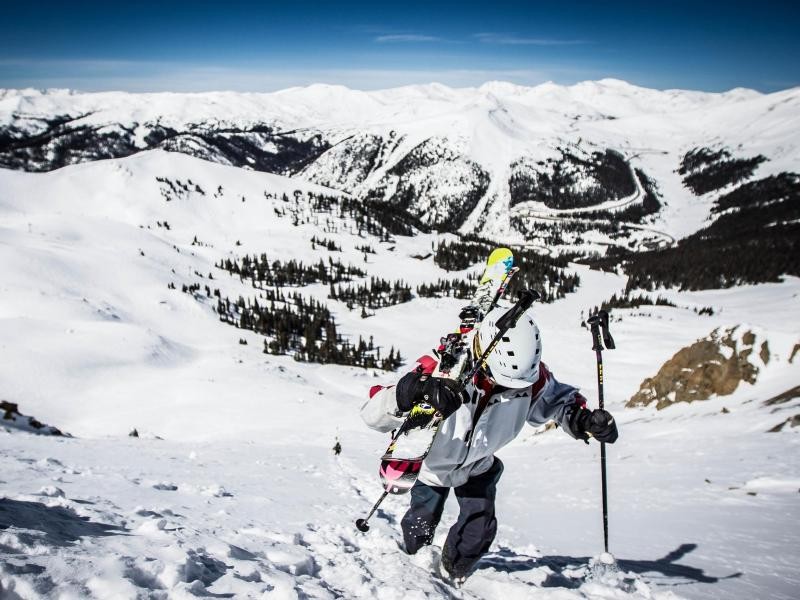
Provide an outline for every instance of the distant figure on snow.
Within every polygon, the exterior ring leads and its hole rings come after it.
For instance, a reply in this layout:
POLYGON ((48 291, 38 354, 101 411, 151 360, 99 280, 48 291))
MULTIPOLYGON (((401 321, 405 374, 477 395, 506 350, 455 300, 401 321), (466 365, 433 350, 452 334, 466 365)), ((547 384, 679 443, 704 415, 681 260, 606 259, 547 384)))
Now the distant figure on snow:
POLYGON ((342 447, 338 439, 338 437, 333 448, 333 451, 336 456, 340 455, 342 448, 342 447))

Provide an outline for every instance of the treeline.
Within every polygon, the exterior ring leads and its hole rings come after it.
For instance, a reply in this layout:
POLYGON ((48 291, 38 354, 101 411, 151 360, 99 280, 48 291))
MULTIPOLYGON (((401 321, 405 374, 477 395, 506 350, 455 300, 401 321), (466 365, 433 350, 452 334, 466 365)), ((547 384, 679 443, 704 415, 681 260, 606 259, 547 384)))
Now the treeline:
POLYGON ((434 261, 437 266, 447 271, 460 271, 479 263, 484 264, 490 253, 496 246, 478 241, 456 241, 451 243, 445 242, 440 244, 436 247, 434 255, 434 261))
POLYGON ((682 240, 675 247, 636 254, 619 250, 591 263, 599 267, 614 270, 620 263, 629 277, 627 290, 641 289, 652 290, 661 287, 677 287, 683 290, 694 290, 724 288, 742 284, 780 281, 783 274, 800 276, 800 176, 792 173, 784 173, 745 184, 718 199, 712 212, 720 215, 711 225, 682 240))
POLYGON ((622 198, 633 194, 636 189, 630 167, 624 157, 618 152, 608 149, 604 152, 594 152, 587 159, 577 156, 565 149, 560 149, 562 158, 537 162, 539 169, 523 161, 513 164, 509 184, 512 206, 525 201, 538 201, 553 209, 567 209, 588 207, 612 199, 622 198), (587 188, 578 185, 579 180, 591 178, 595 184, 587 188))
POLYGON ((573 245, 583 243, 583 234, 599 232, 614 238, 624 234, 625 228, 625 222, 614 220, 604 220, 612 217, 611 212, 598 216, 598 221, 585 218, 583 214, 577 218, 567 218, 557 221, 535 221, 523 216, 512 215, 510 221, 512 228, 527 238, 533 238, 549 247, 573 245))
POLYGON ((316 249, 317 246, 320 246, 327 250, 331 252, 336 251, 341 251, 341 247, 336 244, 335 241, 324 238, 319 238, 318 239, 316 235, 311 237, 311 241, 312 249, 316 249))
POLYGON ((719 189, 728 185, 739 183, 751 177, 757 166, 768 159, 761 155, 752 158, 740 159, 734 159, 728 150, 722 149, 715 151, 708 148, 695 148, 687 153, 682 160, 678 173, 683 176, 683 183, 697 195, 701 195, 719 189))
MULTIPOLYGON (((259 256, 245 256, 237 260, 225 259, 214 265, 250 283, 261 291, 259 299, 246 300, 240 296, 236 303, 221 297, 218 289, 212 293, 218 298, 217 309, 221 321, 267 336, 264 351, 273 354, 292 354, 297 361, 331 363, 392 370, 402 364, 402 357, 392 347, 388 355, 381 356, 380 347, 373 347, 372 341, 352 344, 337 335, 335 323, 327 306, 313 299, 306 300, 296 292, 286 296, 280 288, 321 283, 330 285, 329 297, 346 303, 349 309, 360 305, 363 317, 368 316, 366 309, 372 310, 408 301, 412 298, 410 287, 401 281, 390 282, 376 277, 361 285, 340 285, 358 277, 363 277, 367 274, 359 268, 331 259, 308 265, 298 261, 270 261, 264 253, 259 256)), ((200 298, 200 284, 184 285, 184 291, 200 298)), ((206 297, 212 297, 211 289, 206 285, 206 297)))
MULTIPOLYGON (((578 274, 566 274, 564 270, 545 263, 536 263, 531 261, 531 256, 519 253, 515 250, 515 263, 520 267, 520 271, 514 276, 509 287, 508 296, 513 298, 518 291, 527 289, 539 292, 541 302, 548 303, 564 297, 569 293, 575 292, 581 283, 578 274)), ((541 255, 530 253, 535 258, 541 255)))
POLYGON ((351 310, 356 306, 360 306, 364 316, 364 309, 378 309, 410 301, 412 297, 410 286, 402 281, 391 282, 377 277, 371 277, 369 282, 363 284, 334 287, 331 283, 329 298, 346 303, 347 307, 351 310))
POLYGON ((286 175, 295 174, 330 148, 330 144, 319 135, 294 137, 289 133, 261 124, 245 128, 193 125, 184 130, 179 130, 152 122, 141 123, 134 127, 101 125, 80 123, 88 114, 60 115, 49 118, 27 117, 17 114, 11 124, 0 126, 0 166, 29 171, 48 171, 71 164, 111 158, 122 158, 142 151, 158 148, 172 152, 179 152, 220 163, 286 175))
POLYGON ((206 192, 201 188, 199 184, 195 183, 190 179, 183 183, 180 179, 171 180, 169 178, 157 176, 156 181, 160 183, 160 192, 163 198, 168 202, 174 199, 185 199, 192 191, 204 197, 206 192))
MULTIPOLYGON (((565 273, 568 262, 567 258, 563 257, 554 258, 537 253, 529 249, 511 247, 514 254, 514 265, 521 268, 510 284, 509 292, 513 293, 521 289, 531 289, 539 292, 543 302, 550 302, 576 290, 580 283, 579 276, 565 273)), ((490 253, 497 245, 481 238, 469 237, 461 241, 439 244, 434 254, 434 263, 446 270, 461 270, 477 264, 484 264, 490 253)))
POLYGON ((440 231, 455 232, 466 220, 488 189, 491 176, 476 163, 460 155, 436 138, 429 138, 418 145, 388 170, 388 174, 397 178, 394 190, 387 190, 385 185, 370 191, 370 198, 376 201, 376 211, 385 206, 410 214, 414 212, 417 228, 426 232, 434 228, 440 231), (447 176, 460 191, 450 194, 442 194, 434 189, 442 175, 431 171, 440 165, 446 165, 447 176), (419 200, 431 197, 433 190, 437 199, 435 206, 422 206, 419 200))
POLYGON ((470 299, 474 293, 478 283, 477 278, 467 279, 439 279, 436 283, 418 285, 416 289, 418 297, 433 297, 437 298, 444 297, 450 297, 458 299, 470 299))
POLYGON ((104 132, 100 133, 100 127, 86 124, 75 125, 89 114, 76 115, 59 115, 51 118, 17 119, 27 125, 22 127, 12 124, 0 126, 0 167, 37 172, 47 171, 84 161, 126 157, 138 151, 134 141, 134 134, 125 135, 106 127, 104 132), (98 144, 98 137, 102 137, 104 143, 98 144), (36 121, 32 128, 30 121, 36 121))
POLYGON ((616 218, 620 220, 629 222, 640 223, 648 216, 657 213, 661 208, 658 189, 656 182, 645 174, 643 170, 636 168, 635 173, 644 191, 644 197, 641 203, 626 208, 616 214, 616 218))
POLYGON ((344 231, 358 236, 371 235, 383 241, 390 241, 393 235, 414 236, 417 230, 427 230, 420 221, 400 208, 383 203, 379 200, 370 198, 359 200, 345 196, 341 197, 311 192, 307 193, 296 190, 291 196, 284 193, 279 196, 268 192, 263 193, 267 199, 277 199, 281 201, 274 209, 275 214, 280 217, 289 218, 294 226, 309 224, 326 233, 338 233, 344 231))
POLYGON ((392 347, 387 355, 381 356, 380 347, 373 346, 372 338, 366 343, 360 335, 357 344, 351 344, 338 333, 334 319, 325 305, 313 299, 304 299, 299 293, 293 293, 287 298, 277 290, 271 299, 260 304, 257 299, 244 299, 241 295, 234 303, 228 298, 218 298, 216 310, 221 321, 241 329, 247 329, 264 336, 264 353, 276 355, 291 355, 298 361, 326 364, 330 363, 368 368, 380 368, 386 370, 394 370, 402 364, 403 360, 399 352, 392 347))
POLYGON ((255 288, 262 289, 269 287, 303 286, 315 283, 334 284, 350 281, 354 278, 367 276, 365 272, 359 268, 352 265, 345 265, 339 260, 335 261, 329 256, 327 263, 321 259, 316 263, 307 265, 302 262, 292 259, 288 261, 271 260, 263 253, 259 256, 244 255, 240 260, 232 260, 228 258, 219 261, 215 266, 237 276, 243 281, 248 280, 255 288))
POLYGON ((657 213, 661 207, 657 185, 655 181, 647 176, 642 170, 637 168, 635 173, 644 191, 642 202, 633 204, 620 210, 600 210, 581 213, 575 217, 586 219, 603 219, 615 223, 612 230, 615 234, 620 231, 620 225, 626 222, 641 224, 645 217, 657 213))
POLYGON ((373 247, 368 244, 364 244, 359 246, 355 246, 355 250, 356 250, 365 254, 377 254, 373 247))
POLYGON ((602 302, 600 306, 590 309, 588 314, 595 314, 600 310, 611 311, 616 308, 619 309, 625 309, 638 308, 642 306, 661 306, 676 307, 676 305, 664 297, 659 295, 654 300, 651 296, 640 294, 636 295, 626 292, 622 294, 615 294, 609 299, 602 302))

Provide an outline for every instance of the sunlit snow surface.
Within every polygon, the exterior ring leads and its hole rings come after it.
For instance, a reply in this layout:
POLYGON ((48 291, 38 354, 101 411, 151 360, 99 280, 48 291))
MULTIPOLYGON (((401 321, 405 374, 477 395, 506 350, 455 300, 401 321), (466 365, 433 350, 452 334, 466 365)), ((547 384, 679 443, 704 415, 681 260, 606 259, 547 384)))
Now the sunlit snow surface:
MULTIPOLYGON (((336 366, 307 365, 263 354, 259 336, 221 324, 209 306, 180 291, 182 283, 207 283, 234 298, 254 291, 212 265, 229 253, 266 252, 273 258, 328 258, 324 250, 311 250, 312 226, 293 227, 263 194, 320 188, 275 176, 216 165, 179 155, 154 152, 34 175, 0 170, 0 397, 20 404, 20 411, 74 434, 73 440, 0 430, 0 581, 3 598, 190 598, 194 596, 292 598, 797 598, 800 555, 800 459, 798 429, 765 432, 797 411, 797 400, 767 408, 761 402, 798 384, 798 362, 787 363, 793 345, 800 340, 800 281, 695 293, 662 292, 679 305, 618 312, 612 327, 619 349, 605 354, 607 406, 620 420, 621 440, 609 449, 610 550, 618 560, 619 574, 593 577, 589 561, 603 552, 597 445, 585 445, 556 430, 537 434, 531 427, 499 454, 506 466, 498 491, 499 532, 493 548, 460 590, 435 576, 436 548, 411 558, 401 553, 399 525, 408 497, 389 497, 362 535, 353 525, 381 494, 377 465, 388 438, 363 426, 357 411, 371 384, 392 382, 399 376, 336 366), (743 384, 729 397, 665 409, 623 409, 623 403, 679 349, 716 328, 741 325, 768 339, 772 356, 755 385, 743 384), (207 192, 165 203, 156 176, 194 180, 207 192), (698 316, 692 308, 714 307, 714 317, 698 316), (338 437, 344 450, 338 458, 330 450, 338 437), (136 426, 141 438, 126 436, 136 426), (224 196, 211 197, 220 184, 224 196)), ((596 397, 595 363, 588 332, 580 327, 581 313, 624 288, 624 278, 577 268, 583 281, 579 293, 537 309, 545 360, 559 379, 580 386, 593 404, 596 397)), ((410 360, 426 351, 456 322, 459 301, 418 299, 364 319, 329 300, 344 333, 372 335, 385 348, 393 344, 410 360)), ((447 275, 431 263, 410 257, 429 252, 434 235, 397 239, 390 245, 341 233, 326 235, 344 248, 336 257, 363 266, 356 244, 371 243, 379 253, 368 257, 369 272, 418 284, 447 275)), ((435 542, 439 546, 458 509, 451 499, 435 542)), ((326 286, 313 286, 303 292, 325 299, 326 286)))

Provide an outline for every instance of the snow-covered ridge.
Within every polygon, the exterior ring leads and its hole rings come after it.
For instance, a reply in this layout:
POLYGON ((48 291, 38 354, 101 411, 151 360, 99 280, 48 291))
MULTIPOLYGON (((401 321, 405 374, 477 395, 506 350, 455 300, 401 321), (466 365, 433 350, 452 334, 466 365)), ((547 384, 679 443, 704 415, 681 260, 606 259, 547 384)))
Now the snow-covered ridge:
MULTIPOLYGON (((71 112, 102 113, 106 120, 148 120, 160 117, 172 124, 183 124, 205 118, 227 121, 232 114, 259 122, 276 110, 289 115, 302 113, 308 126, 316 119, 323 119, 327 125, 351 123, 354 118, 361 122, 379 118, 384 122, 392 114, 398 123, 407 118, 434 114, 447 105, 468 105, 492 98, 564 113, 583 108, 593 112, 619 116, 625 112, 641 114, 676 112, 755 100, 766 96, 753 90, 738 88, 722 93, 699 92, 686 90, 656 90, 635 86, 620 80, 605 79, 564 86, 549 82, 531 87, 496 81, 470 88, 451 88, 441 84, 413 85, 375 91, 360 91, 337 85, 315 84, 267 93, 222 92, 174 93, 81 92, 67 89, 0 89, 0 115, 7 119, 10 112, 50 113, 71 112)), ((789 91, 767 95, 779 97, 789 91)))
MULTIPOLYGON (((679 238, 698 230, 709 215, 710 201, 697 203, 675 172, 685 153, 696 147, 724 147, 743 157, 762 155, 767 159, 756 175, 761 177, 786 171, 800 172, 800 87, 767 95, 741 88, 722 93, 646 89, 613 78, 564 86, 549 83, 528 87, 493 81, 476 88, 451 88, 439 84, 417 85, 369 92, 320 84, 261 94, 232 92, 133 94, 120 92, 80 93, 68 90, 5 90, 0 97, 0 165, 27 170, 48 170, 72 163, 121 156, 153 148, 182 152, 221 163, 288 175, 330 186, 356 197, 376 199, 405 209, 428 226, 524 241, 542 223, 531 217, 512 217, 509 208, 521 200, 508 189, 515 164, 528 164, 530 181, 537 181, 537 165, 559 161, 566 151, 586 158, 612 152, 656 183, 668 207, 650 219, 652 229, 679 238), (437 162, 407 173, 415 152, 436 146, 437 162), (460 162, 460 174, 452 167, 460 162)), ((605 190, 589 175, 577 171, 567 185, 574 190, 595 188, 595 195, 605 190)), ((606 190, 608 197, 591 202, 597 210, 623 197, 606 190)), ((523 200, 538 201, 535 185, 523 200)), ((640 245, 642 240, 625 238, 618 243, 640 245)))

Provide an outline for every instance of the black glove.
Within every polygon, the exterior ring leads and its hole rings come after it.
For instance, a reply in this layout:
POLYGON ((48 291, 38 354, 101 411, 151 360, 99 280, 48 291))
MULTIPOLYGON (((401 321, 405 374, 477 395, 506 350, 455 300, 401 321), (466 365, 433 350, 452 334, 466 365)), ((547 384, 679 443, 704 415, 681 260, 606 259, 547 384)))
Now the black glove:
POLYGON ((587 440, 590 435, 600 442, 613 443, 618 439, 618 432, 615 420, 609 412, 600 409, 590 410, 583 408, 579 408, 570 416, 569 425, 572 432, 577 439, 587 440))
POLYGON ((450 379, 433 377, 415 372, 410 372, 401 378, 396 387, 396 398, 398 409, 403 412, 408 412, 417 404, 426 403, 434 407, 445 419, 461 406, 465 393, 458 393, 459 384, 455 381, 450 379))

